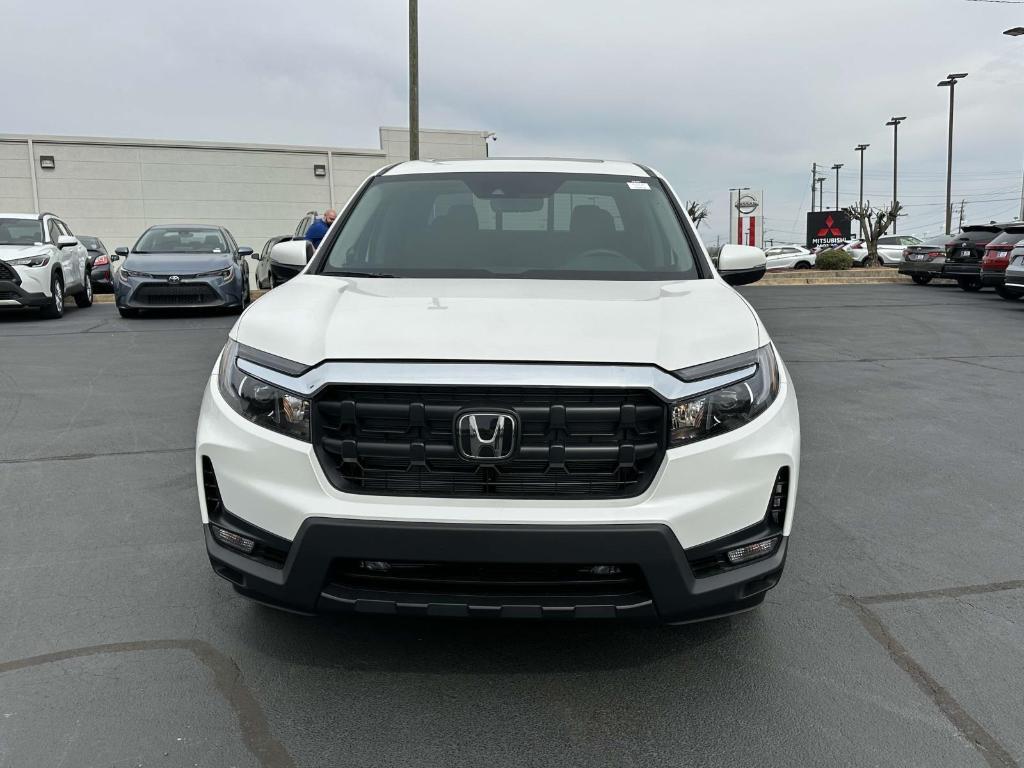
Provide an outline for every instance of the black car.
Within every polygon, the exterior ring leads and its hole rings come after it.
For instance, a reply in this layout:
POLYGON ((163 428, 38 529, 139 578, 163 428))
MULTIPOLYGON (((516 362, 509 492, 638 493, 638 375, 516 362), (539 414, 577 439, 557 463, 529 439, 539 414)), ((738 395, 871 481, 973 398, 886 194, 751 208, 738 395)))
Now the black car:
POLYGON ((79 235, 78 239, 86 248, 88 253, 87 264, 94 292, 106 291, 113 292, 113 274, 109 254, 104 243, 98 237, 79 235))
POLYGON ((262 249, 259 255, 255 275, 256 287, 262 289, 269 289, 274 287, 284 281, 279 279, 275 280, 270 257, 270 250, 279 243, 294 239, 292 235, 279 235, 267 240, 262 249))
POLYGON ((905 248, 902 260, 897 268, 899 273, 911 276, 914 282, 921 285, 926 285, 934 278, 943 277, 942 273, 948 246, 955 240, 955 235, 940 234, 930 237, 915 245, 910 245, 905 248))
POLYGON ((982 260, 987 245, 1008 227, 1014 226, 1015 222, 1001 224, 994 223, 964 226, 962 230, 946 247, 946 257, 941 277, 955 279, 962 290, 969 291, 978 291, 983 287, 981 277, 982 260))

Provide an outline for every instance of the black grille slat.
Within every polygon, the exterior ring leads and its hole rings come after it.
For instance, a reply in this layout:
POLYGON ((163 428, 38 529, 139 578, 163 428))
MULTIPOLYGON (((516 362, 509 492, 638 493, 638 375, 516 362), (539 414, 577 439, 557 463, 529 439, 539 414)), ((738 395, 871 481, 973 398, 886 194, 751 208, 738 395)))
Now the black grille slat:
POLYGON ((317 396, 313 413, 314 446, 328 479, 339 489, 355 493, 457 497, 563 498, 620 498, 638 495, 646 489, 660 465, 666 447, 667 405, 648 390, 511 387, 439 387, 330 385, 317 396), (477 463, 459 457, 452 430, 457 413, 467 408, 513 410, 520 422, 519 448, 512 458, 495 464, 477 463))
POLYGON ((145 284, 140 286, 132 297, 133 302, 154 306, 187 306, 212 304, 219 301, 217 293, 207 285, 201 284, 169 285, 145 284))

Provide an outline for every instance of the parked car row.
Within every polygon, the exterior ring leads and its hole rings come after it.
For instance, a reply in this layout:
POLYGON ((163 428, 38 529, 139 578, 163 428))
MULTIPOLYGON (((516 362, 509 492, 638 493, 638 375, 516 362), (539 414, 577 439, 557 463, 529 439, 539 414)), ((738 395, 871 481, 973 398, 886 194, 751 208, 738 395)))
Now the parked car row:
POLYGON ((1024 221, 967 225, 956 235, 938 235, 918 245, 906 249, 898 271, 911 277, 917 284, 926 285, 934 279, 953 279, 962 290, 972 292, 991 287, 1003 298, 1014 301, 1024 295, 1024 280, 1017 275, 1017 267, 1024 259, 1024 221))

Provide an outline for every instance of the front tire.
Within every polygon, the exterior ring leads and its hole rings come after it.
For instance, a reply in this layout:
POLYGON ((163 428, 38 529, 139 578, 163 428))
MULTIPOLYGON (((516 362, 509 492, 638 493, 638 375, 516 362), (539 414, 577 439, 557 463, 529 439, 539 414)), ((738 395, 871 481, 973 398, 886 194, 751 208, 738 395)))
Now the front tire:
POLYGON ((94 292, 90 277, 88 274, 85 276, 84 289, 74 296, 76 304, 79 308, 85 308, 90 307, 93 303, 94 292))
POLYGON ((958 286, 965 292, 976 292, 982 290, 982 285, 979 278, 959 278, 957 281, 958 286))
POLYGON ((911 276, 914 282, 919 285, 926 285, 930 283, 933 278, 929 275, 925 275, 915 274, 911 276))
POLYGON ((54 272, 51 281, 51 297, 50 302, 41 307, 41 316, 45 319, 57 319, 62 317, 64 312, 64 286, 62 277, 58 272, 54 272))

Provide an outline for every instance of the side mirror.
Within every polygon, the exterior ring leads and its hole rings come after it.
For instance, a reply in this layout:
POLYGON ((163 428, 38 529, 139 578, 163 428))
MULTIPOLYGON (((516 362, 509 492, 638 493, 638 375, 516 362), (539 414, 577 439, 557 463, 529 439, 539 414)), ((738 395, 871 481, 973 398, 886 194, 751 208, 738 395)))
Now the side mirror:
POLYGON ((719 256, 718 269, 721 276, 729 285, 738 286, 756 282, 762 278, 766 271, 766 258, 764 252, 757 247, 732 244, 723 246, 719 256))
POLYGON ((251 247, 238 247, 238 254, 240 257, 244 257, 253 255, 254 251, 251 247))
POLYGON ((64 249, 62 248, 77 246, 79 243, 78 239, 72 236, 64 235, 59 235, 57 242, 58 249, 64 249))
POLYGON ((122 247, 124 246, 115 248, 115 254, 119 256, 126 257, 129 255, 130 251, 129 247, 122 247))
POLYGON ((305 267, 312 253, 312 243, 305 240, 294 240, 276 244, 270 251, 270 261, 285 266, 301 269, 305 267))

